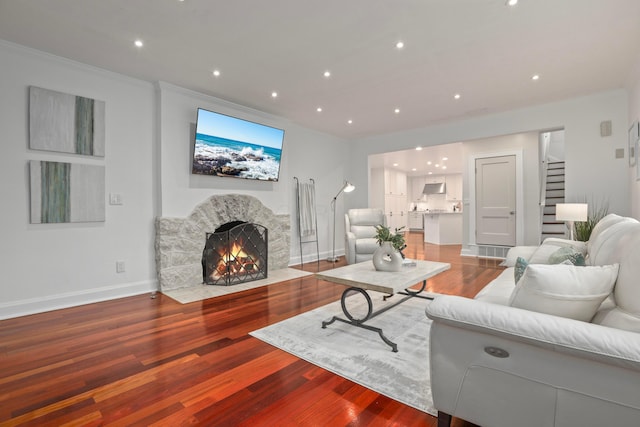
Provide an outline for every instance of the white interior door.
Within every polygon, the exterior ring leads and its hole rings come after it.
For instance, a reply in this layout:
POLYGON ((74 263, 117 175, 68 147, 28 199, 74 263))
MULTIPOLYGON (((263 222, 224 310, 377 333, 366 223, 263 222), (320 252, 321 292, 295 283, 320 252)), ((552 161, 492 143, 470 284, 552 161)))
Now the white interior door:
POLYGON ((514 155, 476 159, 475 171, 476 177, 476 243, 482 245, 515 246, 516 240, 516 160, 514 155))

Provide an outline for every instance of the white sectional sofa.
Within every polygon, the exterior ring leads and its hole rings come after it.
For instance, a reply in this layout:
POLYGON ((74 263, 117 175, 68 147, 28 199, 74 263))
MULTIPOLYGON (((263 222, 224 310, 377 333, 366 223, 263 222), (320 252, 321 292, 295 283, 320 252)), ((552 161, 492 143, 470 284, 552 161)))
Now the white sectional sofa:
POLYGON ((516 247, 511 249, 505 262, 508 268, 473 299, 451 296, 439 296, 428 307, 427 316, 432 319, 430 367, 434 404, 439 412, 439 426, 448 426, 452 415, 485 427, 535 427, 640 426, 640 221, 611 214, 598 222, 587 244, 554 239, 546 240, 540 247, 516 247), (566 245, 585 254, 586 266, 537 264, 548 260, 551 253, 566 245), (518 257, 522 258, 519 267, 529 262, 516 286, 514 269, 518 257))

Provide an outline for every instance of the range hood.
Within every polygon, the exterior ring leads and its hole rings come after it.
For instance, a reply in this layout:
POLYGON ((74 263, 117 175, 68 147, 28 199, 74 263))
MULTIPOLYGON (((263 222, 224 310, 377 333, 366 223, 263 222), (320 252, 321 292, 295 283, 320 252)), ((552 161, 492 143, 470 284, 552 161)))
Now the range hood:
POLYGON ((446 186, 444 182, 440 183, 426 183, 423 189, 423 194, 427 195, 436 194, 445 194, 446 190, 446 186))

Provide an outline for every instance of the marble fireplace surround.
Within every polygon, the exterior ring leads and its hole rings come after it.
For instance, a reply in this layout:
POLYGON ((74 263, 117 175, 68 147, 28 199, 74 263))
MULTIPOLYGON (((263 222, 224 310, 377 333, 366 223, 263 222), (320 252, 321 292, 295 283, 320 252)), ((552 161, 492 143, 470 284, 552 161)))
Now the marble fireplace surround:
POLYGON ((221 225, 236 220, 260 224, 268 229, 268 272, 288 267, 290 255, 290 216, 285 214, 275 214, 254 196, 231 194, 229 195, 214 195, 197 206, 187 218, 158 217, 155 224, 156 232, 155 246, 157 275, 160 287, 160 291, 200 286, 202 285, 202 267, 201 260, 207 232, 212 232, 221 225))

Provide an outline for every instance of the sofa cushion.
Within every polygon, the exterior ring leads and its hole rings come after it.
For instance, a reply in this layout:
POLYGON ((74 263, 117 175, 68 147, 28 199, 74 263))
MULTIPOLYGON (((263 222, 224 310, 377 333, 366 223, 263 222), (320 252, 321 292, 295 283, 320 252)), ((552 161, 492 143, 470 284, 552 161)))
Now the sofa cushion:
POLYGON ((549 264, 559 264, 566 260, 566 261, 570 261, 571 264, 579 266, 585 266, 585 258, 582 253, 577 251, 571 247, 561 247, 549 256, 549 264))
POLYGON ((375 238, 362 238, 356 240, 355 245, 355 249, 357 254, 373 254, 379 246, 375 238))
POLYGON ((590 255, 594 250, 594 246, 597 247, 601 243, 600 239, 600 235, 607 229, 613 225, 617 223, 625 221, 628 218, 613 214, 609 214, 604 217, 598 221, 598 222, 594 227, 590 235, 589 240, 587 243, 587 251, 590 255))
POLYGON ((509 304, 510 297, 514 288, 514 266, 506 269, 501 273, 481 290, 478 293, 474 298, 481 301, 494 304, 507 305, 509 304))
POLYGON ((588 255, 587 264, 594 265, 601 265, 608 263, 606 260, 617 257, 618 258, 623 255, 621 248, 623 245, 623 241, 628 239, 630 233, 637 229, 638 221, 632 218, 614 216, 610 220, 611 214, 601 221, 609 220, 609 224, 606 228, 598 229, 600 222, 594 227, 594 231, 599 231, 590 238, 588 245, 589 250, 588 255), (614 224, 610 224, 613 219, 617 220, 614 224))
POLYGON ((514 284, 518 282, 523 275, 525 270, 528 266, 528 262, 523 258, 522 257, 518 257, 514 268, 514 284))
POLYGON ((640 330, 640 288, 638 279, 640 270, 640 223, 632 218, 625 218, 604 230, 598 237, 597 242, 594 246, 594 252, 590 254, 590 260, 593 265, 605 265, 617 263, 620 265, 614 292, 614 296, 617 308, 605 316, 598 316, 597 320, 601 325, 623 329, 636 331, 640 330))
POLYGON ((564 239, 554 238, 548 238, 538 247, 528 260, 529 264, 551 264, 550 257, 560 248, 570 248, 584 255, 587 250, 586 243, 564 239))
POLYGON ((531 257, 534 252, 538 249, 538 246, 516 246, 510 248, 507 253, 505 260, 499 266, 510 267, 514 267, 516 263, 517 258, 521 257, 527 260, 531 257))
POLYGON ((529 264, 520 280, 516 285, 509 301, 509 305, 520 308, 543 313, 585 321, 591 320, 601 304, 611 292, 616 281, 619 264, 605 266, 583 267, 561 264, 554 265, 534 264, 529 264))

